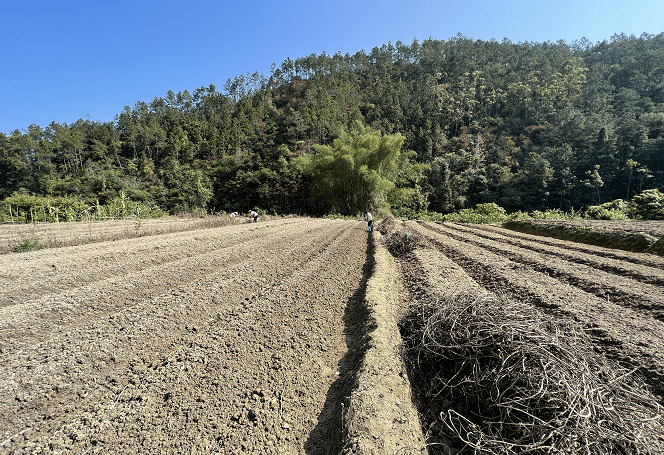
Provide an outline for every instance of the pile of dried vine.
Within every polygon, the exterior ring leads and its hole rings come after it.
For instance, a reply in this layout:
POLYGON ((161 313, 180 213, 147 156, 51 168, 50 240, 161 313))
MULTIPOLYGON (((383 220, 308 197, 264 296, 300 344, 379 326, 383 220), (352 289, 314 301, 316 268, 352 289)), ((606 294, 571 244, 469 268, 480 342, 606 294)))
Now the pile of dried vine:
POLYGON ((620 453, 663 453, 657 437, 662 434, 661 408, 644 381, 635 371, 623 368, 591 349, 586 337, 573 323, 543 313, 535 307, 490 294, 456 296, 445 301, 419 302, 402 322, 408 360, 414 364, 419 395, 426 400, 430 441, 456 441, 453 445, 465 452, 489 454, 533 453, 572 453, 595 454, 620 453))
POLYGON ((393 256, 398 257, 402 257, 410 252, 418 246, 421 246, 424 241, 419 235, 411 231, 402 223, 396 220, 392 217, 388 216, 379 224, 378 229, 384 236, 383 243, 393 256))
POLYGON ((378 230, 382 233, 380 234, 386 235, 394 229, 399 223, 393 216, 386 216, 378 225, 378 230))

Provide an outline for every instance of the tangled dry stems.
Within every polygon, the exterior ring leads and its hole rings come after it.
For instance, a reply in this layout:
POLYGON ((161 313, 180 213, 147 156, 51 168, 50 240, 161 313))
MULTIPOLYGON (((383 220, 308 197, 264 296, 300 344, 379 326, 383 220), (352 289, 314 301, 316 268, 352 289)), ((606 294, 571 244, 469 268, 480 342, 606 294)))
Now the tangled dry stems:
POLYGON ((378 225, 378 230, 382 233, 380 234, 386 235, 394 229, 399 223, 393 216, 386 216, 378 225))
POLYGON ((406 227, 390 216, 385 218, 378 227, 379 231, 384 235, 383 243, 393 256, 398 257, 404 256, 418 247, 423 245, 424 240, 418 234, 413 232, 406 227))
POLYGON ((414 365, 427 404, 433 440, 455 441, 462 452, 491 454, 534 453, 573 453, 596 454, 619 453, 662 453, 661 441, 656 441, 662 433, 661 407, 635 369, 621 367, 590 348, 586 336, 569 321, 544 314, 536 308, 491 294, 455 296, 446 300, 435 299, 414 305, 410 314, 402 322, 408 358, 414 365))

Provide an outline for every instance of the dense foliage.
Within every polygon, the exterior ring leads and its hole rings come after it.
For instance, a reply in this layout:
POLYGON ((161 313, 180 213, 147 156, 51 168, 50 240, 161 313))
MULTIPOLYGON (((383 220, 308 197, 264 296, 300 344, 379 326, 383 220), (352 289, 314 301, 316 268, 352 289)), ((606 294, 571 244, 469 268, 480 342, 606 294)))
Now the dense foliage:
POLYGON ((604 42, 519 43, 475 40, 461 36, 445 41, 431 39, 421 42, 388 44, 351 55, 313 55, 274 65, 269 77, 254 73, 228 80, 222 93, 213 85, 127 106, 112 123, 80 120, 72 124, 35 125, 8 135, 0 133, 0 199, 30 195, 52 198, 74 196, 89 206, 105 206, 118 198, 173 212, 197 208, 209 211, 259 209, 270 211, 318 214, 336 211, 347 213, 386 204, 403 213, 430 211, 449 213, 492 202, 510 212, 597 206, 618 199, 628 201, 645 190, 664 187, 664 34, 637 37, 617 35, 604 42))

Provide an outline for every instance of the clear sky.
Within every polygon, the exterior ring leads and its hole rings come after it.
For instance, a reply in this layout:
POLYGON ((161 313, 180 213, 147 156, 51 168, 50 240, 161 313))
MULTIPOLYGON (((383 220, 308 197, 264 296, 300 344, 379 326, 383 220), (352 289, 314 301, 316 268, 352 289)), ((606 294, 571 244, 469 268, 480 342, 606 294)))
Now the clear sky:
POLYGON ((175 93, 215 84, 220 91, 228 78, 256 71, 269 76, 271 63, 279 64, 288 57, 294 60, 315 53, 353 53, 400 40, 406 44, 431 38, 446 40, 460 33, 470 38, 486 40, 507 38, 514 42, 573 41, 585 37, 592 42, 607 40, 616 33, 639 36, 643 33, 658 34, 664 32, 664 0, 528 0, 327 0, 241 1, 215 0, 121 0, 109 1, 85 0, 43 1, 6 1, 0 11, 0 131, 9 134, 16 129, 25 130, 31 123, 46 127, 50 122, 72 123, 81 118, 109 122, 127 106, 165 96, 169 89, 175 93))

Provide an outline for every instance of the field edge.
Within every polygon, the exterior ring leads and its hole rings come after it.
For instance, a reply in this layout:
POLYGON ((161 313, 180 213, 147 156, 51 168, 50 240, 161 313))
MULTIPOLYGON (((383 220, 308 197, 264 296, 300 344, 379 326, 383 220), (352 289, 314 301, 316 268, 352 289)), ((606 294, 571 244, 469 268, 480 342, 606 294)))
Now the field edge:
POLYGON ((614 231, 606 231, 576 226, 557 225, 544 222, 536 222, 532 220, 512 220, 499 224, 504 228, 523 233, 549 237, 581 243, 633 252, 638 252, 664 255, 664 237, 658 239, 646 233, 629 233, 614 231))

